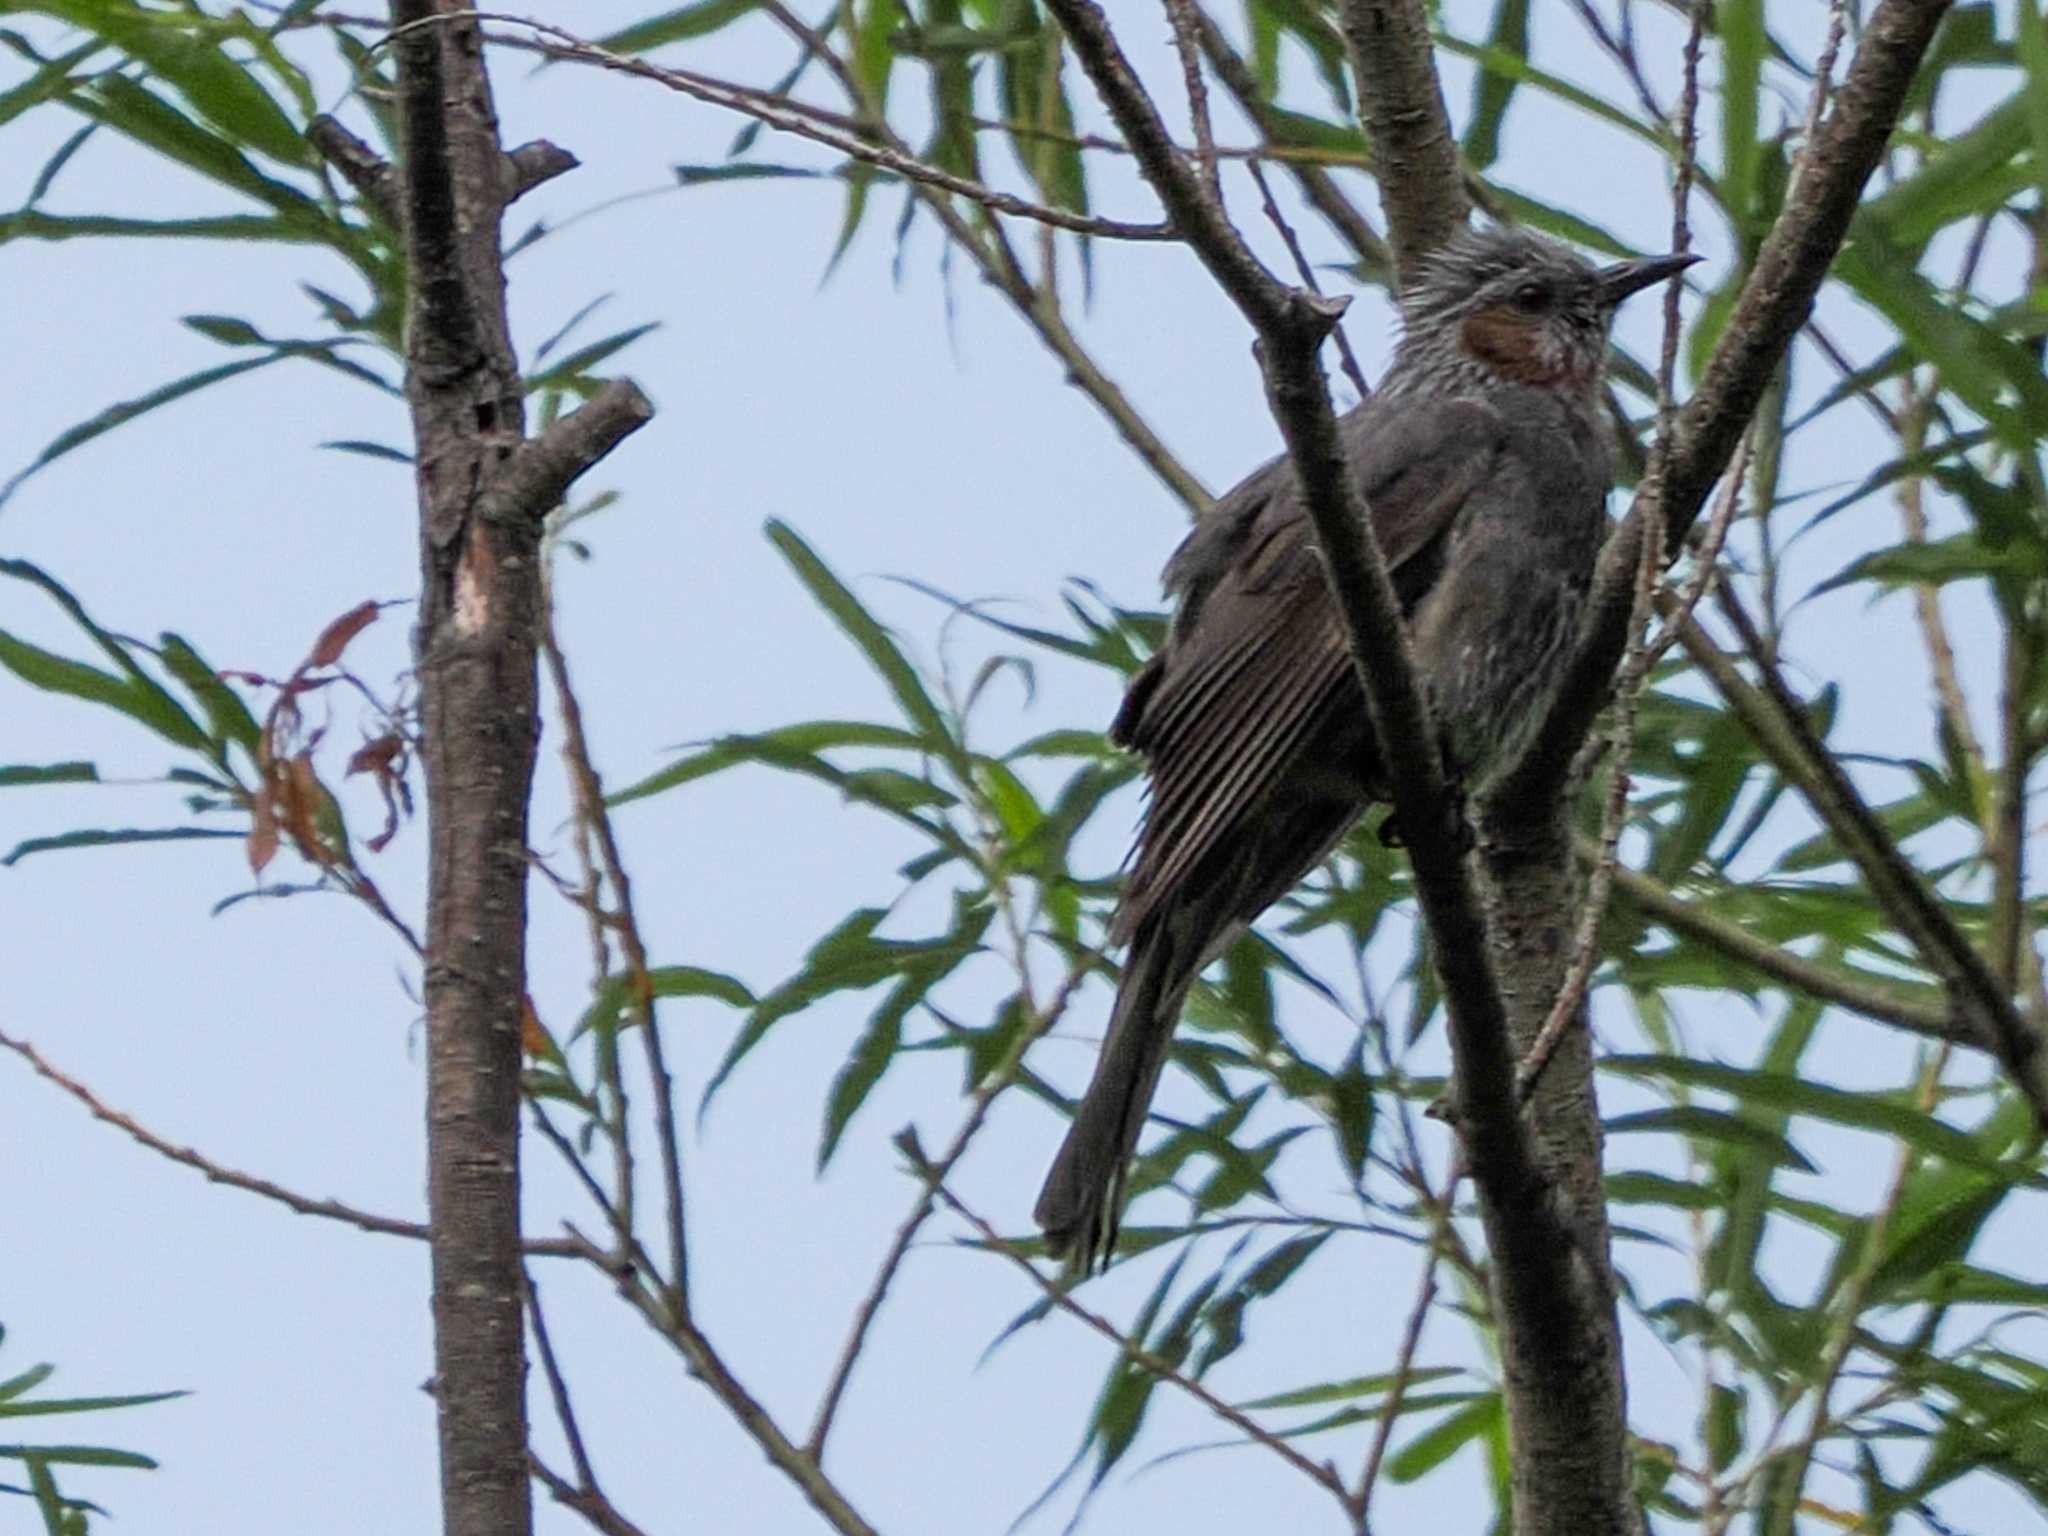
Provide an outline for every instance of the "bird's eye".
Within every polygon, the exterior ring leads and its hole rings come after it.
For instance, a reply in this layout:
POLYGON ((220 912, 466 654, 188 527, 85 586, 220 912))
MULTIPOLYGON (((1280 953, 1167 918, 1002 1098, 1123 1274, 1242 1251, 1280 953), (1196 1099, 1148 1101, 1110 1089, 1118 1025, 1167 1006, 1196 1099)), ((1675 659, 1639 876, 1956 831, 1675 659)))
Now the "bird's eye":
POLYGON ((1540 284, 1527 283, 1517 289, 1512 296, 1513 306, 1526 313, 1535 313, 1545 308, 1548 296, 1546 291, 1540 284))

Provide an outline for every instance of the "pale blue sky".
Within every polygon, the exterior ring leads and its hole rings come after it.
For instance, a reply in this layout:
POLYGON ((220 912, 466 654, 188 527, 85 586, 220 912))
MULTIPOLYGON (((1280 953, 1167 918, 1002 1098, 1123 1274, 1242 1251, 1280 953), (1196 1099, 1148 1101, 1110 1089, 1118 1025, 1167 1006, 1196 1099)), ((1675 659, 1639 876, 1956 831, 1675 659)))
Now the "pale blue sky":
MULTIPOLYGON (((830 284, 818 282, 840 213, 831 182, 710 187, 616 207, 521 256, 512 269, 515 336, 528 348, 601 292, 605 327, 665 322, 621 359, 662 413, 585 484, 625 498, 584 530, 596 559, 563 570, 561 618, 601 768, 621 785, 694 738, 814 717, 880 715, 887 697, 760 537, 765 518, 785 519, 928 655, 942 613, 877 576, 902 572, 965 595, 1007 594, 1054 615, 1061 579, 1086 574, 1126 601, 1147 601, 1183 516, 997 298, 954 262, 950 320, 932 232, 920 228, 892 287, 889 195, 830 284)), ((3 1373, 51 1358, 71 1393, 191 1387, 193 1398, 77 1429, 161 1457, 162 1472, 72 1480, 147 1532, 430 1530, 435 1492, 423 1249, 263 1206, 136 1148, 8 1059, 0 1061, 3 1373)), ((38 857, 0 875, 0 924, 13 960, 0 1020, 164 1136, 298 1189, 401 1215, 421 1210, 420 1051, 405 955, 359 910, 318 898, 207 911, 247 879, 232 842, 38 857)), ((126 427, 32 480, 0 516, 0 552, 44 563, 119 631, 181 630, 217 665, 286 671, 327 619, 367 597, 407 598, 416 586, 409 473, 315 446, 324 439, 405 440, 397 405, 312 367, 271 369, 126 427)), ((842 997, 782 1025, 734 1078, 686 1149, 698 1311, 735 1370, 770 1407, 801 1427, 856 1301, 913 1194, 886 1142, 907 1121, 939 1145, 959 1119, 954 1060, 906 1058, 858 1116, 828 1177, 811 1177, 824 1089, 871 1003, 842 997)), ((1002 1530, 1073 1452, 1107 1348, 1066 1321, 1035 1328, 976 1369, 980 1350, 1036 1293, 1001 1261, 927 1243, 908 1262, 844 1409, 829 1465, 881 1530, 931 1534, 1002 1530)), ((10 384, 0 474, 103 405, 223 357, 175 316, 234 313, 279 336, 315 329, 297 282, 346 279, 319 256, 202 245, 11 245, 0 344, 10 384)), ((849 907, 892 897, 906 841, 809 784, 743 773, 622 812, 620 826, 655 961, 710 965, 770 985, 849 907)), ((588 1274, 542 1267, 556 1332, 607 1489, 649 1531, 795 1533, 821 1527, 713 1402, 588 1274)), ((1185 252, 1157 246, 1099 250, 1096 303, 1079 329, 1172 445, 1219 491, 1274 451, 1245 328, 1185 252)), ((507 142, 548 135, 586 162, 515 212, 512 230, 664 182, 670 164, 720 159, 738 123, 646 84, 505 56, 496 71, 507 142)), ((1355 1241, 1265 1316, 1214 1384, 1234 1397, 1372 1369, 1387 1359, 1413 1292, 1413 1254, 1355 1241)), ((1091 1515, 1096 1530, 1336 1530, 1323 1496, 1260 1450, 1229 1450, 1110 1480, 1091 1515)), ((1846 739, 1893 752, 1925 741, 1925 679, 1901 605, 1840 596, 1803 614, 1792 650, 1813 675, 1844 680, 1846 739)), ((1669 226, 1657 163, 1623 138, 1521 100, 1498 173, 1654 250, 1669 226)), ((160 772, 164 753, 83 709, 4 684, 5 761, 94 757, 106 774, 160 772)), ((959 1185, 999 1226, 1020 1230, 1059 1126, 1022 1099, 1001 1107, 959 1185)), ((53 199, 65 211, 186 212, 224 200, 142 154, 102 141, 81 154, 53 199)), ((151 788, 7 792, 0 843, 77 826, 168 822, 175 797, 151 788)), ((532 985, 545 1017, 565 1026, 581 1004, 590 960, 574 913, 536 886, 532 985)), ((1668 1350, 1630 1323, 1633 1399, 1646 1432, 1684 1434, 1695 1392, 1668 1350)), ((1472 1530, 1484 1499, 1464 1470, 1384 1493, 1387 1524, 1472 1530)), ((682 1103, 693 1106, 736 1021, 708 1004, 666 1012, 682 1103)), ((1026 729, 1108 717, 1112 682, 1046 662, 1026 729)), ((1800 547, 1795 590, 1894 532, 1890 507, 1872 501, 1800 547)), ((1847 410, 1795 458, 1788 485, 1857 477, 1880 445, 1847 410)), ((754 82, 780 75, 788 50, 772 26, 749 23, 689 53, 692 64, 754 82)), ((1837 1021, 1822 1059, 1852 1083, 1895 1082, 1908 1053, 1875 1027, 1837 1021)), ((1868 1141, 1801 1129, 1834 1194, 1868 1201, 1889 1166, 1868 1141)), ((1701 1049, 1742 1061, 1761 1035, 1746 1005, 1697 997, 1684 1010, 1701 1049)), ((69 122, 12 123, 0 203, 12 207, 69 122)), ((1555 6, 1536 7, 1547 62, 1622 92, 1555 6)), ((1043 1067, 1079 1083, 1105 1000, 1089 992, 1043 1067)), ((1118 4, 1129 50, 1163 83, 1171 56, 1157 7, 1118 4)), ((1160 1393, 1146 1452, 1218 1438, 1200 1410, 1160 1393)), ((528 1145, 536 1230, 580 1208, 543 1146, 528 1145)), ((390 613, 350 653, 368 677, 404 668, 408 614, 390 613)), ((72 637, 32 593, 0 591, 0 626, 62 648, 72 637)), ((567 857, 554 738, 545 741, 534 841, 567 857)), ((384 888, 416 911, 422 832, 410 826, 383 860, 384 888)), ((1387 356, 1385 306, 1364 296, 1349 329, 1370 375, 1387 356)), ((1124 1315, 1157 1274, 1151 1261, 1098 1287, 1100 1304, 1124 1315)), ((1149 218, 1150 200, 1111 169, 1098 195, 1106 210, 1149 218)), ((591 0, 573 23, 596 34, 636 14, 623 0, 591 0)), ((1953 1511, 1989 1530, 2016 1509, 1995 1489, 1953 1511)), ((1450 1320, 1433 1325, 1428 1360, 1471 1357, 1450 1320)), ((1681 1281, 1636 1249, 1624 1260, 1655 1295, 1681 1281)), ((1653 353, 1652 304, 1626 322, 1639 356, 1653 353)), ((1833 322, 1853 346, 1872 326, 1836 298, 1833 322)), ((1299 1031, 1321 1051, 1343 1042, 1306 1010, 1299 1031)), ((1453 114, 1462 118, 1470 74, 1447 60, 1453 114)), ((765 158, 820 163, 806 147, 763 140, 765 158)), ((1347 1436, 1316 1448, 1354 1468, 1363 1446, 1347 1436)), ((1446 10, 1469 36, 1485 8, 1463 0, 1446 10)), ((0 1503, 0 1530, 26 1529, 27 1507, 0 1503)), ((542 1500, 543 1531, 584 1529, 542 1500)), ((1104 867, 1121 851, 1107 829, 1091 849, 1104 867)), ((1963 605, 1969 665, 1986 654, 1963 605)))

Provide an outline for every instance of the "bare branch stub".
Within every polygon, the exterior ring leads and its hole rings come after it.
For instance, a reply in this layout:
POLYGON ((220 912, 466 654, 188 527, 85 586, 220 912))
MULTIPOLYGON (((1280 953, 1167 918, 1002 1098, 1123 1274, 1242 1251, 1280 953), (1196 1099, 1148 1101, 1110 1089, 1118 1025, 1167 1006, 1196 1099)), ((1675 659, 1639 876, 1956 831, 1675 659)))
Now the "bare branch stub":
POLYGON ((307 138, 334 169, 391 227, 398 228, 402 216, 397 194, 397 173, 370 145, 329 115, 315 116, 307 130, 307 138))
POLYGON ((509 152, 506 159, 510 175, 507 202, 514 201, 540 185, 578 167, 579 162, 573 154, 545 140, 533 140, 509 152))

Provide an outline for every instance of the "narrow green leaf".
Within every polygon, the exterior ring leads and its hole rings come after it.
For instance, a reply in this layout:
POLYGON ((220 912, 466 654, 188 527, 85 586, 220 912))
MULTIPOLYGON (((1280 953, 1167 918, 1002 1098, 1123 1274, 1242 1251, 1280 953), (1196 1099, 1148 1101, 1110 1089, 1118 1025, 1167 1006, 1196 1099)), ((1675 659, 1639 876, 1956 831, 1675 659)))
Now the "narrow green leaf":
POLYGON ((1386 1463, 1386 1474, 1392 1481, 1403 1484, 1413 1482, 1442 1463, 1476 1436, 1489 1433, 1502 1414, 1501 1400, 1497 1394, 1489 1394, 1460 1408, 1409 1442, 1386 1463))
POLYGON ((60 433, 26 466, 0 487, 0 506, 4 504, 28 478, 71 451, 116 428, 151 411, 226 380, 265 367, 278 360, 281 353, 214 366, 185 376, 136 398, 112 405, 93 417, 60 433))
POLYGON ((856 644, 885 682, 927 749, 949 759, 964 778, 971 772, 965 754, 913 669, 889 635, 836 576, 792 529, 777 520, 767 524, 768 536, 810 592, 856 644))
POLYGON ((350 439, 323 441, 319 446, 325 449, 355 454, 405 465, 413 464, 413 455, 407 451, 371 441, 350 439))
MULTIPOLYGON (((1397 1378, 1392 1372, 1291 1390, 1239 1403, 1238 1407, 1247 1411, 1319 1405, 1381 1395, 1389 1390, 1397 1378)), ((1462 1376, 1465 1370, 1458 1367, 1423 1367, 1412 1370, 1405 1379, 1408 1387, 1422 1386, 1462 1376)))
POLYGON ((112 215, 56 215, 27 209, 0 215, 0 244, 19 239, 58 241, 81 238, 124 237, 184 239, 188 238, 299 243, 324 243, 318 232, 282 219, 247 215, 155 220, 112 215))
POLYGON ((151 12, 121 0, 8 0, 0 9, 38 11, 64 20, 111 43, 175 89, 189 105, 230 140, 294 167, 308 164, 310 146, 248 67, 233 60, 205 30, 219 25, 210 19, 176 12, 151 12))
POLYGON ((646 52, 668 44, 707 35, 721 29, 756 9, 759 0, 699 0, 692 4, 649 18, 598 40, 598 45, 611 52, 629 54, 646 52))
POLYGON ((769 179, 822 179, 831 173, 819 169, 762 162, 737 161, 712 164, 675 164, 671 170, 681 186, 769 179))
POLYGON ((526 392, 531 394, 546 388, 559 387, 571 380, 586 376, 599 364, 658 327, 660 322, 648 322, 628 329, 588 345, 566 356, 542 372, 528 377, 523 384, 526 392))
POLYGON ((211 838, 244 839, 246 832, 187 826, 175 828, 84 830, 47 837, 28 839, 18 844, 0 860, 0 867, 9 867, 31 854, 75 848, 167 841, 211 838))
POLYGON ((153 1393, 66 1399, 42 1399, 23 1401, 0 1401, 0 1417, 25 1417, 82 1412, 94 1412, 140 1406, 172 1400, 190 1395, 186 1390, 153 1393))
POLYGON ((45 1362, 0 1383, 0 1403, 11 1401, 37 1386, 54 1374, 55 1366, 45 1362))
POLYGON ((922 738, 900 727, 853 721, 815 721, 790 726, 754 735, 734 735, 720 738, 663 769, 609 796, 606 803, 615 807, 655 795, 746 763, 786 768, 839 785, 848 775, 817 756, 818 752, 834 748, 865 747, 924 750, 922 738))
MULTIPOLYGON (((1463 146, 1465 159, 1478 170, 1486 170, 1498 158, 1502 123, 1518 82, 1507 70, 1488 67, 1484 58, 1474 84, 1472 106, 1463 146)), ((1488 41, 1486 56, 1526 63, 1529 40, 1529 0, 1496 0, 1488 41)))
POLYGON ((1600 1069, 1627 1076, 1666 1081, 1725 1092, 1745 1103, 1808 1116, 1844 1126, 1894 1136, 1918 1148, 1963 1166, 1993 1171, 2001 1165, 1987 1157, 1970 1135, 1902 1101, 1847 1090, 1788 1073, 1749 1070, 1691 1058, 1665 1055, 1619 1055, 1602 1058, 1600 1069))
POLYGON ((922 971, 912 973, 891 989, 881 1005, 875 1010, 848 1060, 835 1075, 828 1094, 816 1167, 819 1173, 824 1172, 850 1120, 895 1059, 902 1042, 902 1024, 912 1009, 923 999, 934 978, 922 971))
POLYGON ((1757 213, 1758 149, 1758 111, 1766 44, 1763 0, 1729 0, 1715 7, 1714 20, 1721 41, 1722 147, 1723 157, 1721 199, 1725 212, 1747 234, 1757 213))
POLYGON ((37 1461, 47 1465, 71 1465, 147 1469, 155 1469, 158 1464, 154 1459, 135 1453, 97 1447, 71 1445, 39 1446, 0 1444, 0 1458, 37 1461))
MULTIPOLYGON (((0 788, 27 784, 93 782, 98 780, 96 766, 89 762, 76 761, 47 765, 0 765, 0 788)), ((4 1396, 4 1389, 0 1389, 0 1396, 4 1396)))
POLYGON ((2017 61, 2026 74, 2026 87, 2018 94, 2026 104, 2027 125, 2033 148, 2033 167, 2041 198, 2036 207, 2048 206, 2048 30, 2036 0, 2017 0, 2015 46, 2017 61))
POLYGON ((199 701, 208 721, 213 742, 222 745, 233 742, 255 757, 262 730, 246 704, 183 638, 167 631, 160 636, 160 653, 168 670, 199 701))
POLYGON ((1775 1164, 1811 1174, 1818 1171, 1786 1136, 1728 1113, 1689 1104, 1619 1115, 1607 1121, 1604 1128, 1609 1136, 1646 1132, 1679 1134, 1767 1156, 1775 1164))

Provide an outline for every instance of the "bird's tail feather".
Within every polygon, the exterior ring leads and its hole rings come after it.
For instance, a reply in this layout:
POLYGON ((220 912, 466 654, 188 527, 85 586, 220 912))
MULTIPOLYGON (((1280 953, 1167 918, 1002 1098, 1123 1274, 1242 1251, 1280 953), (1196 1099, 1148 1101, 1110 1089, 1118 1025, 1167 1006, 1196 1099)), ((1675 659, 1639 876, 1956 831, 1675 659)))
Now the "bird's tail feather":
POLYGON ((1184 925, 1168 921, 1148 922, 1135 934, 1097 1068, 1039 1195, 1034 1214, 1055 1257, 1072 1251, 1074 1265, 1086 1274, 1106 1261, 1115 1243, 1127 1172, 1188 991, 1201 967, 1206 947, 1190 948, 1187 934, 1172 931, 1184 925))

